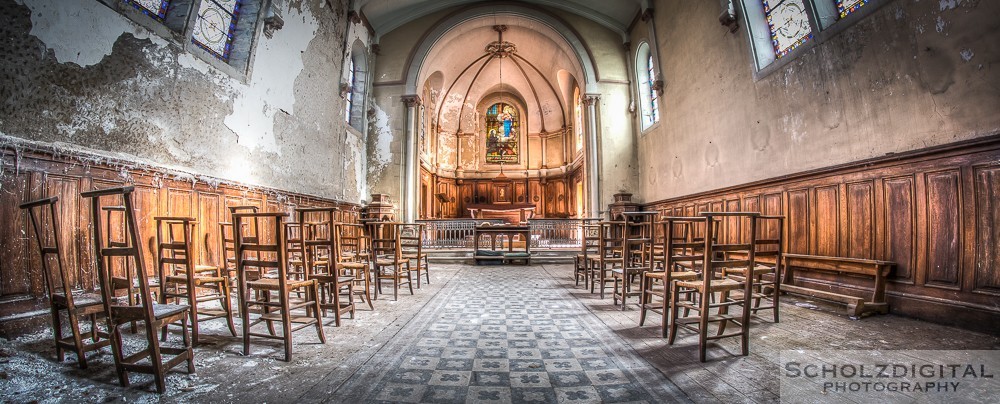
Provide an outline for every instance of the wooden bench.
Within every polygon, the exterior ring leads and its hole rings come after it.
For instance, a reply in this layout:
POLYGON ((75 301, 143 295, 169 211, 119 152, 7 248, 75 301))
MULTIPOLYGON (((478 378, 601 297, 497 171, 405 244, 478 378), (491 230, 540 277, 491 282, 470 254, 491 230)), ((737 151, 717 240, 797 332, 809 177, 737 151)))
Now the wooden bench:
POLYGON ((847 314, 852 317, 860 317, 872 312, 880 314, 888 314, 889 308, 885 300, 885 291, 886 277, 895 263, 886 261, 850 258, 794 254, 784 254, 785 266, 784 278, 780 287, 780 291, 825 299, 847 304, 847 314), (793 285, 794 274, 797 269, 807 269, 870 277, 874 279, 874 290, 870 300, 860 297, 841 294, 823 290, 793 285))
POLYGON ((473 259, 477 265, 483 262, 496 262, 511 263, 515 261, 521 261, 526 265, 530 265, 531 256, 530 247, 530 226, 498 225, 496 226, 477 226, 474 231, 474 246, 473 259), (481 237, 489 238, 490 250, 481 248, 481 237), (514 244, 520 244, 514 241, 516 235, 523 243, 523 249, 514 250, 514 244), (498 244, 498 238, 506 238, 498 244), (506 252, 503 251, 503 244, 506 244, 506 252), (484 255, 488 252, 495 255, 484 255), (496 250, 500 247, 500 251, 496 250))

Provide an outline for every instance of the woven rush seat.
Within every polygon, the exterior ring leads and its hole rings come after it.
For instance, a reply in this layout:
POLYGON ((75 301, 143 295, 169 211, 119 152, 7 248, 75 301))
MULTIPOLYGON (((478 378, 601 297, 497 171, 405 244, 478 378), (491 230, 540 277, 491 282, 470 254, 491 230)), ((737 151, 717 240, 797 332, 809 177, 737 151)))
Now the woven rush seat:
MULTIPOLYGON (((248 286, 255 289, 276 290, 280 289, 279 281, 276 277, 269 277, 247 282, 248 286)), ((307 287, 315 283, 315 281, 309 280, 289 280, 286 284, 286 289, 289 290, 302 287, 307 287)))

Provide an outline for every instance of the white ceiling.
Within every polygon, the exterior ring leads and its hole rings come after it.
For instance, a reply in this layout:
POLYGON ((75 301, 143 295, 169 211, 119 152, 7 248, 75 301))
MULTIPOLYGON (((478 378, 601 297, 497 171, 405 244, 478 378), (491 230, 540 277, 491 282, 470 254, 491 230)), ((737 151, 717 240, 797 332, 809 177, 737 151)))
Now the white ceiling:
POLYGON ((381 36, 406 23, 441 10, 473 4, 481 5, 519 3, 544 6, 571 13, 594 21, 624 36, 628 26, 639 12, 642 0, 525 0, 513 2, 473 0, 355 0, 354 11, 358 11, 366 17, 374 29, 377 37, 381 36))

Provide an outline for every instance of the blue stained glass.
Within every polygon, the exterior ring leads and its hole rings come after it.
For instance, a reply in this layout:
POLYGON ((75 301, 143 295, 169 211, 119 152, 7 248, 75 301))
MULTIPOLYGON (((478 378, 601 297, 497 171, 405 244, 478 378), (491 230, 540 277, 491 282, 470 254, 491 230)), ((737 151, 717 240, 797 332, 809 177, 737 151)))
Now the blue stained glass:
POLYGON ((241 4, 241 0, 203 0, 199 8, 192 37, 192 43, 207 51, 219 59, 228 62, 231 52, 241 4))
POLYGON ((518 134, 519 122, 516 109, 506 103, 497 103, 487 109, 486 118, 487 139, 486 146, 486 162, 491 164, 506 163, 518 163, 518 134))
POLYGON ((840 18, 843 18, 862 7, 863 6, 868 3, 868 0, 837 0, 837 6, 840 18))
POLYGON ((125 3, 130 5, 144 14, 149 16, 154 19, 162 22, 165 17, 171 0, 124 0, 125 3))
POLYGON ((812 31, 807 14, 806 8, 802 0, 763 0, 764 11, 769 28, 776 57, 781 58, 813 37, 812 31))

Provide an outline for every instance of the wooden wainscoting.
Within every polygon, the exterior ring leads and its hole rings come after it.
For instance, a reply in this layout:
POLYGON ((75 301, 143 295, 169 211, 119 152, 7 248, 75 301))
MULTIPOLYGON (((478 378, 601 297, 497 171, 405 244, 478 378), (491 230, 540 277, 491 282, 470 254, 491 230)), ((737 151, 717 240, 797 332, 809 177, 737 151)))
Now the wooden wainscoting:
MULTIPOLYGON (((62 224, 60 238, 66 266, 72 272, 71 283, 92 291, 98 282, 94 267, 89 203, 79 197, 81 191, 126 185, 135 185, 134 201, 148 270, 152 274, 155 237, 155 223, 152 218, 160 215, 191 216, 197 218, 196 236, 199 259, 205 263, 221 265, 218 222, 230 220, 228 206, 252 205, 267 211, 291 211, 298 206, 339 206, 346 212, 356 212, 357 205, 258 187, 244 187, 237 184, 210 184, 203 181, 193 181, 155 168, 130 166, 126 161, 95 164, 93 156, 55 155, 42 151, 28 151, 4 147, 0 164, 0 336, 11 337, 48 323, 48 305, 34 239, 27 217, 17 206, 22 202, 49 196, 59 196, 58 214, 62 224)), ((353 221, 354 214, 342 213, 342 220, 353 221)))
MULTIPOLYGON (((786 251, 795 253, 886 260, 898 263, 889 277, 888 296, 892 312, 909 316, 1000 334, 1000 135, 982 139, 858 162, 689 196, 650 203, 645 207, 670 215, 691 215, 701 211, 755 211, 786 216, 786 251)), ((858 293, 871 287, 848 277, 811 273, 802 280, 809 286, 845 293, 858 293)), ((725 235, 736 234, 741 230, 723 223, 725 235)))

